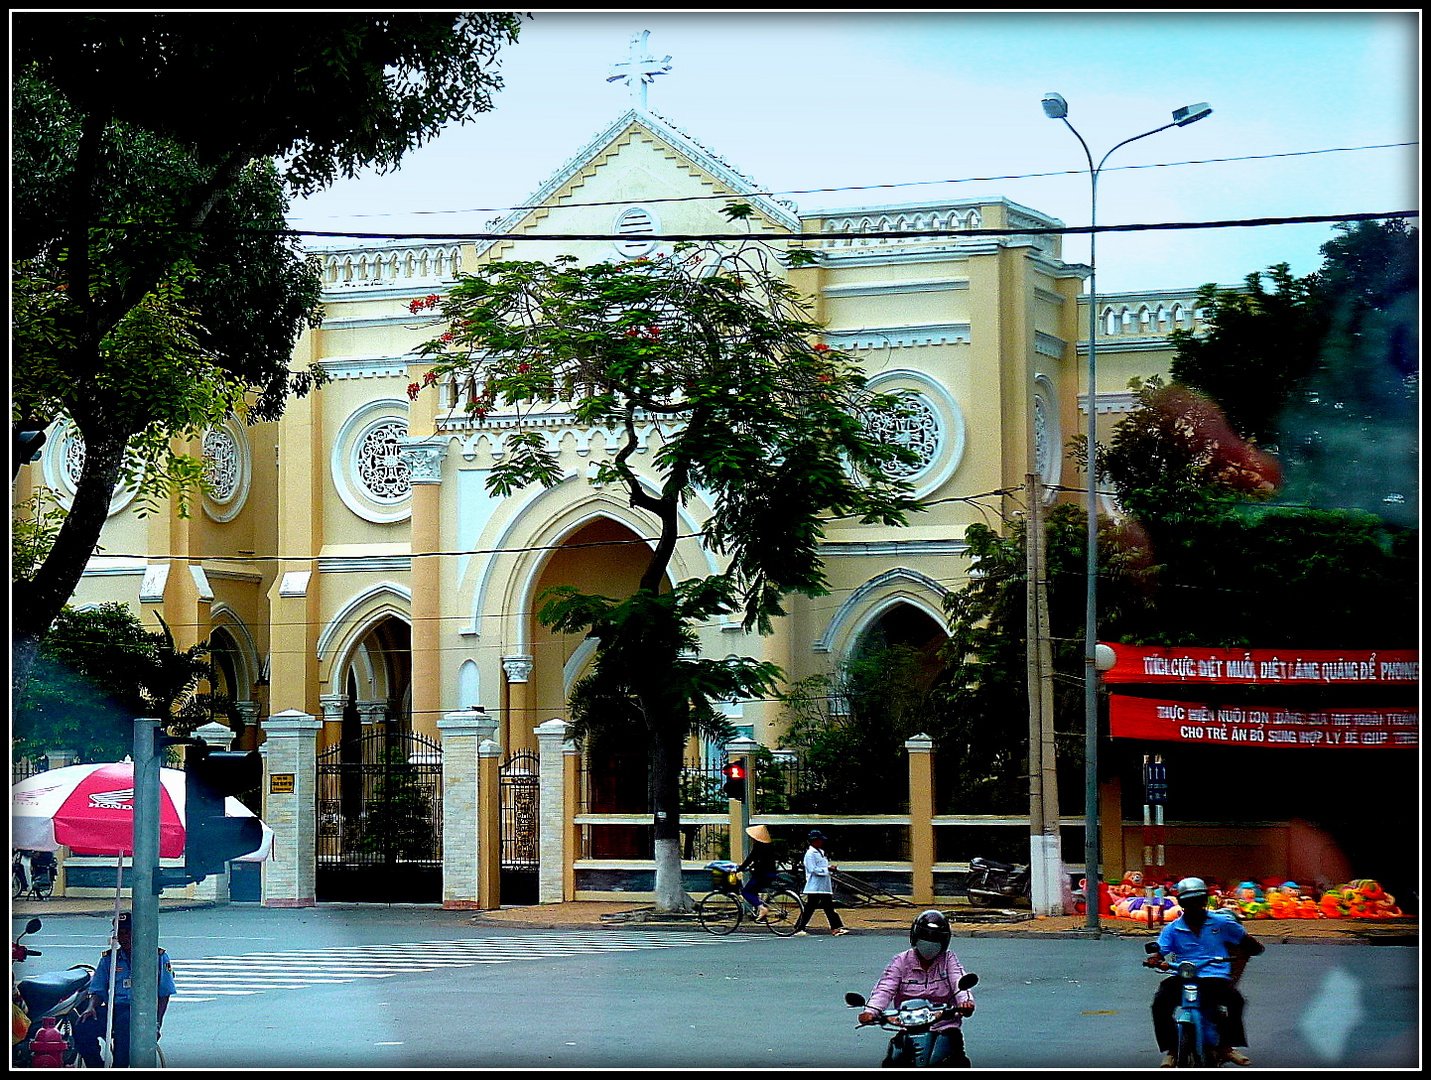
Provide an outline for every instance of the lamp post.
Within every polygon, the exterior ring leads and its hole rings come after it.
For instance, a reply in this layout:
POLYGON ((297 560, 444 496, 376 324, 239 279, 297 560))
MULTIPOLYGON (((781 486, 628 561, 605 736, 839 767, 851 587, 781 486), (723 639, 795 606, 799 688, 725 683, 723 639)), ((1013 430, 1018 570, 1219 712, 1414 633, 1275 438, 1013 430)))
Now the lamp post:
POLYGON ((1097 516, 1096 451, 1097 418, 1096 407, 1096 347, 1098 326, 1096 272, 1097 183, 1100 172, 1113 152, 1125 145, 1176 126, 1183 127, 1209 115, 1213 110, 1204 102, 1174 110, 1171 122, 1127 139, 1113 146, 1095 166, 1087 143, 1067 119, 1068 105, 1062 96, 1051 91, 1042 98, 1042 106, 1047 117, 1062 120, 1084 149, 1091 181, 1089 307, 1089 330, 1087 372, 1087 565, 1085 639, 1085 876, 1086 930, 1099 929, 1099 892, 1100 868, 1098 827, 1097 750, 1098 717, 1097 708, 1097 516))

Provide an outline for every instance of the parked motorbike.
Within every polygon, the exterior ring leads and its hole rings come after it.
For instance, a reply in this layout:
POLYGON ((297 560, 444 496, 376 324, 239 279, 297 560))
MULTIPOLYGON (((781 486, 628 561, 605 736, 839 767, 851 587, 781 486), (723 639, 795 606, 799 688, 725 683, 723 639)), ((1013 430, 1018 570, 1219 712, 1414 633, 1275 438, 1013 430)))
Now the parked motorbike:
MULTIPOLYGON (((1204 1008, 1198 978, 1201 967, 1217 962, 1227 962, 1227 957, 1210 957, 1198 964, 1190 960, 1179 961, 1175 969, 1165 961, 1151 969, 1163 972, 1175 971, 1181 983, 1179 1003, 1173 1015, 1179 1035, 1175 1054, 1175 1066, 1179 1068, 1215 1068, 1223 1065, 1223 1058, 1219 1051, 1219 1027, 1222 1010, 1204 1008)), ((1145 949, 1151 956, 1158 953, 1157 944, 1150 942, 1145 945, 1145 949)))
POLYGON ((1011 864, 975 857, 970 860, 970 873, 965 889, 971 903, 991 907, 1006 907, 1016 900, 1028 897, 1030 893, 1031 875, 1030 867, 1025 864, 1011 864))
POLYGON ((38 900, 46 900, 51 896, 57 872, 53 855, 47 852, 16 851, 12 858, 12 899, 22 899, 29 897, 38 900))
MULTIPOLYGON (((31 1062, 31 1039, 40 1031, 44 1018, 54 1017, 56 1029, 65 1037, 68 1048, 63 1056, 66 1068, 75 1064, 74 1029, 80 1007, 85 999, 94 968, 81 964, 66 970, 27 976, 13 981, 12 1010, 12 1063, 18 1067, 28 1067, 31 1062)), ((41 929, 42 921, 35 917, 27 923, 25 930, 12 944, 12 960, 17 963, 42 955, 41 951, 21 943, 20 939, 41 929)))
MULTIPOLYGON (((890 1044, 889 1055, 890 1060, 900 1059, 907 1067, 928 1067, 937 1034, 931 1030, 933 1025, 948 1014, 958 1011, 960 1007, 952 1003, 938 1005, 926 999, 908 999, 896 1006, 885 1009, 872 1024, 858 1024, 857 1027, 878 1026, 896 1032, 890 1044)), ((968 990, 979 982, 978 974, 968 972, 961 977, 956 987, 960 991, 968 990)), ((846 1006, 863 1010, 867 999, 859 994, 851 992, 845 995, 846 1006)))

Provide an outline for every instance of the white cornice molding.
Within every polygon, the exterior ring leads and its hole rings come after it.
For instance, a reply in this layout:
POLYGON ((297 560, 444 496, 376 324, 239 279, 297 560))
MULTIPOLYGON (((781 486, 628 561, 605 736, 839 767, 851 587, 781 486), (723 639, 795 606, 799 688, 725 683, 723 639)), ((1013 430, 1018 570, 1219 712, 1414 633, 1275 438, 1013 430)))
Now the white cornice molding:
POLYGON ((971 328, 969 323, 952 323, 943 323, 824 331, 822 336, 827 343, 845 350, 861 350, 896 347, 908 347, 971 343, 971 328))
POLYGON ((967 291, 971 286, 968 278, 945 278, 913 281, 896 281, 844 284, 826 286, 821 290, 824 296, 834 298, 865 296, 925 293, 947 291, 967 291))

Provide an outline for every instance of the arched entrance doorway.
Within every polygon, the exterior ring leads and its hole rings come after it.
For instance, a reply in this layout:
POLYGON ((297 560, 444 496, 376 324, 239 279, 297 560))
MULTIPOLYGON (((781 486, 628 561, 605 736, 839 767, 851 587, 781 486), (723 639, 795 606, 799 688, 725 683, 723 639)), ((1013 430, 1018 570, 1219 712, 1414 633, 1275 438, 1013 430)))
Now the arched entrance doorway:
MULTIPOLYGON (((582 636, 556 634, 541 625, 535 614, 545 590, 558 585, 574 586, 583 592, 622 600, 635 592, 650 555, 649 544, 629 527, 608 517, 599 517, 576 528, 548 558, 534 584, 530 636, 533 646, 536 713, 529 717, 529 728, 547 717, 567 715, 570 689, 588 670, 595 644, 582 636)), ((625 727, 595 732, 583 747, 582 809, 596 813, 643 813, 649 810, 647 750, 643 733, 625 727)), ((652 840, 649 826, 593 826, 585 856, 593 858, 649 858, 652 840)))
POLYGON ((411 643, 408 623, 389 614, 376 620, 354 641, 335 668, 332 684, 343 692, 325 697, 325 747, 318 756, 317 797, 318 818, 316 896, 319 901, 380 902, 432 902, 441 900, 441 744, 413 730, 411 718, 411 643))

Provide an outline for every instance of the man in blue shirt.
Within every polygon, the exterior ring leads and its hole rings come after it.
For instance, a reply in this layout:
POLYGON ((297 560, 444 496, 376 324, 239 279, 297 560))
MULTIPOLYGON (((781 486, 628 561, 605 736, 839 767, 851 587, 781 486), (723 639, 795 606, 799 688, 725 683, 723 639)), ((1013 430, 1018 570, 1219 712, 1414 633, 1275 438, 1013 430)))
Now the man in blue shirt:
MULTIPOLYGON (((1176 890, 1182 916, 1164 927, 1159 936, 1156 953, 1151 953, 1144 963, 1151 967, 1161 966, 1169 956, 1175 962, 1192 961, 1198 965, 1200 994, 1203 1005, 1217 1017, 1219 1008, 1226 1009, 1226 1018, 1220 1025, 1219 1049, 1224 1060, 1244 1067, 1251 1059, 1237 1048, 1247 1045, 1242 1019, 1244 1000, 1235 987, 1249 958, 1264 952, 1264 947, 1249 935, 1233 916, 1208 910, 1208 887, 1202 878, 1188 877, 1178 883, 1176 890), (1215 956, 1228 959, 1212 961, 1215 956)), ((1173 1067, 1176 1059, 1177 1031, 1173 1016, 1179 1002, 1182 980, 1175 975, 1160 983, 1152 1004, 1153 1027, 1159 1048, 1164 1052, 1162 1067, 1173 1067)))
MULTIPOLYGON (((106 952, 99 961, 89 987, 90 997, 74 1029, 76 1048, 88 1068, 104 1067, 99 1044, 105 1033, 110 981, 110 964, 112 955, 116 959, 114 989, 113 1041, 114 1067, 127 1068, 129 1063, 130 1008, 132 985, 130 966, 132 932, 130 912, 121 912, 117 918, 116 935, 119 947, 117 952, 106 952)), ((170 962, 164 950, 160 947, 157 1016, 161 1028, 170 997, 177 992, 170 962)))

